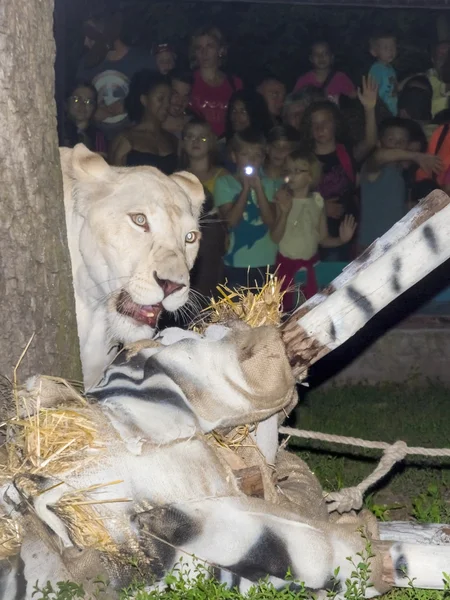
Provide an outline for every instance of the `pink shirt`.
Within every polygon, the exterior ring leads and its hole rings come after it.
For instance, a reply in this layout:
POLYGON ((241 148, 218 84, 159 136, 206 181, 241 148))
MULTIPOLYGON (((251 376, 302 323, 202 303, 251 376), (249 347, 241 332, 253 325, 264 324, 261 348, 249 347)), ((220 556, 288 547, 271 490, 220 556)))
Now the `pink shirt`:
POLYGON ((220 86, 214 87, 207 84, 202 78, 199 71, 194 72, 194 83, 191 94, 191 100, 190 105, 192 110, 199 116, 204 118, 210 125, 214 133, 219 137, 223 135, 225 128, 225 122, 228 105, 230 98, 234 91, 242 89, 243 85, 239 78, 232 76, 232 80, 234 85, 234 90, 229 78, 225 78, 223 82, 220 86))
MULTIPOLYGON (((356 92, 356 88, 348 76, 344 72, 337 71, 327 86, 325 92, 328 99, 338 104, 340 95, 350 96, 354 96, 356 92)), ((310 71, 299 78, 295 86, 294 91, 298 91, 307 86, 312 86, 321 88, 323 84, 319 82, 314 71, 310 71)))

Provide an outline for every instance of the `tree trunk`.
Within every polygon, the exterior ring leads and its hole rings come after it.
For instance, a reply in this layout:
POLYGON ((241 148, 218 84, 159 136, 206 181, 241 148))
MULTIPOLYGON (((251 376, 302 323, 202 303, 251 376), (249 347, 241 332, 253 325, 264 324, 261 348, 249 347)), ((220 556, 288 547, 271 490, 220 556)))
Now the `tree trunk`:
POLYGON ((70 261, 67 241, 61 176, 58 150, 54 93, 54 72, 55 46, 52 29, 53 19, 53 0, 3 0, 0 6, 0 44, 2 57, 0 64, 0 192, 2 201, 0 215, 0 374, 10 377, 21 354, 33 334, 34 339, 21 364, 19 375, 20 382, 36 372, 78 379, 80 374, 78 341, 70 261))

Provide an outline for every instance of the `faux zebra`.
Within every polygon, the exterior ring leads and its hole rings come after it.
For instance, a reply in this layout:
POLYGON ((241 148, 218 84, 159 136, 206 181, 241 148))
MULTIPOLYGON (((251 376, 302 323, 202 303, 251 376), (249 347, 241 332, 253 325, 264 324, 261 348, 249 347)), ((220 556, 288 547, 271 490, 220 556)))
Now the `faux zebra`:
MULTIPOLYGON (((302 465, 295 456, 277 452, 277 426, 280 413, 292 403, 294 381, 279 332, 276 328, 232 329, 213 327, 205 337, 168 331, 161 342, 187 336, 168 346, 154 344, 120 353, 91 394, 94 401, 91 412, 107 448, 92 452, 91 460, 80 470, 61 474, 60 481, 36 476, 27 480, 34 492, 20 479, 2 489, 3 503, 22 521, 28 505, 36 526, 36 517, 47 532, 38 535, 28 526, 15 570, 10 561, 3 571, 3 584, 9 598, 30 598, 35 581, 74 579, 83 583, 96 567, 106 574, 116 589, 128 585, 136 574, 126 561, 118 564, 116 555, 78 548, 73 533, 55 509, 60 499, 71 490, 118 482, 99 491, 103 503, 97 508, 113 541, 121 548, 121 556, 138 560, 140 573, 145 573, 149 581, 160 580, 181 559, 191 565, 194 555, 213 568, 220 580, 244 590, 265 575, 278 587, 285 585, 287 572, 313 590, 326 589, 333 585, 342 590, 354 569, 347 558, 363 550, 365 542, 358 530, 364 522, 355 518, 337 524, 329 521, 320 486, 309 471, 304 489, 289 481, 289 475, 278 480, 272 500, 244 495, 218 446, 207 436, 213 430, 226 431, 241 424, 262 422, 253 439, 277 470, 288 464, 288 473, 302 465), (300 511, 302 493, 309 500, 300 511), (114 503, 118 497, 129 501, 114 503), (332 577, 339 566, 336 582, 332 577)), ((439 587, 450 562, 450 549, 381 542, 372 538, 371 580, 374 586, 367 589, 367 598, 384 592, 394 585, 405 585, 413 577, 417 586, 439 587)), ((30 382, 30 393, 43 382, 30 382)), ((57 391, 49 386, 47 396, 57 391)))

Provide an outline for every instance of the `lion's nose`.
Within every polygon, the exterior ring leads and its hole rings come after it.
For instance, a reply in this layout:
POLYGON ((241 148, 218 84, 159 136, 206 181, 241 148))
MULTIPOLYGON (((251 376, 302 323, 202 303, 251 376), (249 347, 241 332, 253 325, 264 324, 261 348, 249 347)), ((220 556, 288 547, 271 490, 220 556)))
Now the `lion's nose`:
POLYGON ((168 279, 159 278, 155 270, 154 277, 157 283, 162 289, 164 293, 164 297, 166 297, 181 289, 185 287, 185 284, 180 283, 172 281, 168 279))

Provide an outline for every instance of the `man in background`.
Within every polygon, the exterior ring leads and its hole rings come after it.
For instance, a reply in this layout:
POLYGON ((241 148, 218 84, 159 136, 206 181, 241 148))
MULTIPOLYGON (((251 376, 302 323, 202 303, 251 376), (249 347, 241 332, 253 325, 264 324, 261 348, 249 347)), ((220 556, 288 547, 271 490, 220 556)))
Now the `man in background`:
POLYGON ((98 105, 94 118, 97 126, 102 132, 107 140, 111 140, 130 123, 124 107, 124 101, 128 93, 131 77, 137 72, 143 69, 156 69, 155 60, 150 53, 134 47, 127 46, 121 39, 122 29, 122 19, 119 13, 91 18, 84 23, 84 45, 88 50, 77 72, 77 82, 85 82, 90 83, 96 88, 98 96, 98 105))

